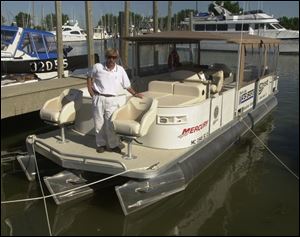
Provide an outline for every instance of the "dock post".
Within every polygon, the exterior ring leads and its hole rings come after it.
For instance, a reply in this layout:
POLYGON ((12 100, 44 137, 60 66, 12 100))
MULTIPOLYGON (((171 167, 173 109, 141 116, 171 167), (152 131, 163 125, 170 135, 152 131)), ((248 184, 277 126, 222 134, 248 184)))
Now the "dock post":
POLYGON ((172 1, 168 1, 168 11, 167 26, 167 31, 171 31, 171 23, 172 9, 172 1))
MULTIPOLYGON (((154 33, 157 33, 158 31, 158 5, 157 1, 153 1, 153 16, 154 20, 153 18, 154 26, 154 33)), ((154 66, 157 67, 158 65, 158 63, 159 53, 156 45, 154 45, 154 66)))
POLYGON ((125 1, 125 4, 123 17, 122 18, 122 13, 120 13, 121 22, 120 25, 121 30, 120 39, 121 37, 120 44, 120 56, 122 60, 122 65, 125 69, 128 68, 128 42, 122 39, 123 37, 127 37, 128 35, 129 14, 129 1, 125 1))
POLYGON ((153 1, 153 16, 154 20, 153 18, 154 26, 154 33, 157 33, 158 31, 158 5, 157 1, 153 1))
POLYGON ((57 24, 56 25, 56 35, 57 53, 57 57, 58 68, 57 70, 59 80, 63 75, 63 51, 62 32, 62 16, 61 5, 61 1, 55 1, 56 20, 57 24))
POLYGON ((193 14, 192 10, 189 14, 189 31, 193 31, 192 22, 193 14))
POLYGON ((86 18, 87 36, 88 55, 88 68, 90 68, 94 65, 95 61, 94 54, 94 50, 93 31, 93 27, 92 8, 92 2, 90 1, 85 1, 86 18))

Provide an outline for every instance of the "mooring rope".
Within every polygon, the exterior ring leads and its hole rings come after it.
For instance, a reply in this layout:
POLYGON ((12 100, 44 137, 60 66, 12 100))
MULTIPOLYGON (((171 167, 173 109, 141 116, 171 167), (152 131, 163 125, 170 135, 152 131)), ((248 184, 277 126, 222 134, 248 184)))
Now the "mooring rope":
MULTIPOLYGON (((34 159, 37 172, 37 174, 39 182, 40 188, 42 193, 43 201, 44 204, 46 217, 48 229, 49 231, 49 235, 52 236, 52 234, 49 218, 48 211, 47 207, 46 200, 42 185, 40 176, 39 171, 39 170, 36 158, 35 150, 34 146, 34 142, 32 143, 33 155, 34 159)), ((34 137, 33 138, 34 140, 34 137)))
POLYGON ((102 179, 83 185, 82 186, 67 190, 52 194, 39 197, 23 199, 12 200, 8 201, 1 201, 1 204, 8 204, 13 203, 30 201, 39 200, 46 198, 52 197, 54 196, 63 194, 78 190, 79 189, 90 186, 113 178, 124 174, 132 171, 143 170, 147 170, 152 169, 150 168, 157 165, 155 164, 148 167, 144 167, 127 170, 102 179))
POLYGON ((268 146, 264 144, 264 143, 255 133, 247 124, 243 119, 241 119, 244 123, 246 126, 252 133, 261 143, 277 160, 280 163, 293 175, 299 180, 299 177, 285 164, 281 161, 279 157, 274 154, 268 147, 268 146))
POLYGON ((72 192, 101 182, 105 181, 124 174, 132 171, 141 170, 147 170, 154 169, 157 165, 157 163, 149 166, 147 167, 142 167, 123 171, 114 175, 95 181, 75 188, 56 193, 49 195, 45 195, 43 190, 37 162, 35 155, 35 152, 34 145, 32 145, 33 149, 33 154, 37 171, 38 178, 40 187, 41 187, 42 196, 40 197, 31 198, 14 200, 8 201, 1 201, 1 205, 3 204, 7 204, 14 203, 30 201, 39 200, 43 199, 44 203, 45 211, 47 222, 50 237, 51 235, 52 237, 52 233, 50 224, 48 211, 46 202, 46 198, 49 198, 54 196, 72 192))

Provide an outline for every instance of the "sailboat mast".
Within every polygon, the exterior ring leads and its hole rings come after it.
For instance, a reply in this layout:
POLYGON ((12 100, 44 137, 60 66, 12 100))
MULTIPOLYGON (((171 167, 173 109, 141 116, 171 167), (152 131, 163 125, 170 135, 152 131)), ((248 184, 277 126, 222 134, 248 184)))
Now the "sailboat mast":
POLYGON ((31 25, 33 29, 35 25, 34 19, 35 17, 34 6, 34 1, 32 1, 32 25, 31 25))

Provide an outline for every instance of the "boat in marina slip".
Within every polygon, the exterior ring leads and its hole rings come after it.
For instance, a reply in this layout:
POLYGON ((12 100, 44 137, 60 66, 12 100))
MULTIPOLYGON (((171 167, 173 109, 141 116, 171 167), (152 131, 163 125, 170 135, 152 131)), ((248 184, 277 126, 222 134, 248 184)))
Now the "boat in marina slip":
POLYGON ((44 181, 55 201, 59 205, 92 193, 92 189, 86 186, 78 190, 79 187, 89 182, 77 172, 88 172, 104 174, 110 178, 121 176, 127 179, 114 187, 125 216, 136 212, 169 196, 185 190, 188 185, 224 153, 231 146, 271 112, 277 105, 276 95, 278 91, 277 60, 279 53, 280 40, 245 34, 234 34, 203 32, 183 32, 171 31, 123 38, 132 42, 135 58, 132 70, 133 86, 144 89, 138 90, 144 95, 142 99, 133 97, 124 91, 118 95, 124 104, 112 114, 111 120, 117 134, 121 137, 125 147, 120 153, 106 151, 98 154, 96 150, 92 112, 92 100, 86 88, 65 90, 62 94, 46 102, 40 112, 41 119, 59 127, 53 131, 28 136, 26 140, 28 155, 18 156, 18 160, 28 179, 33 181, 38 170, 35 164, 39 159, 48 160, 57 164, 66 170, 52 176, 45 176, 44 181), (236 44, 240 50, 234 52, 223 52, 223 56, 213 57, 213 63, 200 46, 203 40, 221 41, 225 44, 236 44), (191 46, 189 59, 181 60, 181 64, 174 70, 169 68, 167 54, 176 46, 191 46), (153 46, 154 65, 144 65, 141 61, 144 46, 153 46))
MULTIPOLYGON (((55 35, 46 31, 10 26, 1 26, 1 86, 14 85, 20 81, 20 84, 26 82, 31 82, 40 80, 57 78, 57 50, 55 38, 55 35)), ((64 56, 63 61, 64 71, 64 75, 67 76, 69 72, 78 69, 87 67, 87 55, 68 56, 68 53, 72 50, 72 46, 65 46, 63 50, 64 56)), ((96 56, 96 60, 98 60, 98 56, 96 56)))
MULTIPOLYGON (((87 39, 87 35, 84 30, 79 25, 78 21, 76 20, 67 20, 62 27, 62 38, 63 42, 71 42, 86 41, 87 39)), ((56 31, 50 31, 55 35, 56 35, 56 31)))
MULTIPOLYGON (((223 6, 213 2, 213 8, 212 12, 202 12, 192 17, 191 21, 192 27, 192 31, 207 32, 241 33, 241 32, 264 37, 276 38, 282 40, 280 47, 280 53, 289 53, 299 54, 299 30, 289 30, 282 26, 277 19, 261 10, 254 10, 242 12, 241 14, 234 14, 229 11, 223 6)), ((211 50, 227 50, 226 46, 222 45, 217 42, 209 42, 212 44, 206 44, 204 47, 211 50)), ((187 28, 190 23, 190 18, 185 18, 181 23, 181 28, 187 28)))
POLYGON ((109 34, 108 33, 105 28, 105 27, 99 25, 93 29, 93 39, 96 40, 103 40, 112 38, 112 36, 113 35, 109 34))

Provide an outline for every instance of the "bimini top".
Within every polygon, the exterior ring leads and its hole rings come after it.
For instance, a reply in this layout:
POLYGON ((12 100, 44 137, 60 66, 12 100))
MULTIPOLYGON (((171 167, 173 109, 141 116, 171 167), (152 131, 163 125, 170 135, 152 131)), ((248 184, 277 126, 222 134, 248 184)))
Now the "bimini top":
MULTIPOLYGON (((28 28, 23 28, 24 32, 25 33, 27 32, 36 33, 52 36, 54 36, 54 34, 48 31, 34 29, 28 28)), ((1 31, 5 30, 6 31, 18 31, 19 28, 21 28, 23 27, 11 26, 1 25, 1 31)))
POLYGON ((163 31, 165 32, 160 32, 143 35, 131 37, 124 37, 123 39, 130 41, 133 41, 150 44, 165 43, 196 43, 202 40, 214 40, 227 41, 228 43, 245 44, 257 44, 261 43, 268 44, 279 44, 280 40, 274 38, 270 38, 253 35, 250 35, 246 33, 240 34, 242 33, 227 33, 205 32, 183 31, 163 31))

